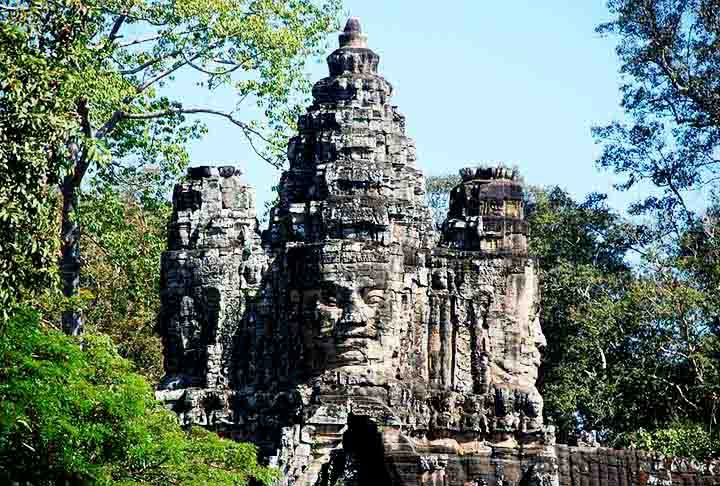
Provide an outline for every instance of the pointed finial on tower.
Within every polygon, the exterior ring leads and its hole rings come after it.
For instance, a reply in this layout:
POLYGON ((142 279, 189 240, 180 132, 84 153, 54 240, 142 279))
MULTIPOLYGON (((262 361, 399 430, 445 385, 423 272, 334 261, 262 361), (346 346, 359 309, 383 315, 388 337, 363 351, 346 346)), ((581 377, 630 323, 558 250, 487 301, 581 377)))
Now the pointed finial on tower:
POLYGON ((346 23, 343 33, 339 37, 339 43, 341 48, 345 47, 352 48, 367 48, 367 35, 363 34, 359 17, 350 17, 346 23))
POLYGON ((345 33, 362 33, 362 29, 359 17, 350 17, 347 21, 344 30, 345 33))

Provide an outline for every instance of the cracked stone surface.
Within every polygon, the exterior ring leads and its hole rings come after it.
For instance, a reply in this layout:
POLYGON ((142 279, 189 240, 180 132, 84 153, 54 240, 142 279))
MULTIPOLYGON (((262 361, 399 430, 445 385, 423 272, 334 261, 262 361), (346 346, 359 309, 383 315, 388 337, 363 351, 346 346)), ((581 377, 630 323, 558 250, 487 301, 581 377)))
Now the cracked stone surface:
POLYGON ((516 170, 497 165, 462 169, 462 182, 452 190, 448 215, 439 234, 434 232, 424 198, 424 178, 415 165, 415 144, 406 134, 404 117, 391 103, 392 87, 378 72, 379 56, 369 48, 358 19, 351 18, 339 38, 340 47, 328 56, 329 76, 314 84, 313 98, 288 145, 289 168, 281 175, 278 204, 271 210, 269 227, 260 235, 255 216, 254 193, 234 167, 195 167, 175 189, 167 250, 162 257, 162 308, 158 326, 164 342, 166 375, 156 394, 187 424, 200 424, 228 437, 256 443, 267 461, 283 470, 283 484, 324 485, 340 484, 457 485, 664 484, 671 470, 627 450, 627 455, 555 445, 552 427, 542 424, 542 400, 535 385, 544 338, 538 319, 538 283, 534 261, 528 257, 522 182, 516 170), (631 482, 600 482, 601 475, 634 478, 631 482), (588 454, 602 458, 596 472, 588 454))

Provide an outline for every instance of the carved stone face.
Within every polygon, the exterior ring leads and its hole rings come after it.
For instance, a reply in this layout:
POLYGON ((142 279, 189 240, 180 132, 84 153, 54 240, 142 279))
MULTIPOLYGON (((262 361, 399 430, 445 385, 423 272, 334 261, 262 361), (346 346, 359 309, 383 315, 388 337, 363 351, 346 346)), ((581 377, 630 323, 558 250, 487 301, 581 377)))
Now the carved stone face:
POLYGON ((316 273, 311 277, 305 276, 306 287, 293 288, 290 292, 291 322, 297 319, 303 338, 305 350, 304 367, 316 373, 349 366, 362 366, 364 371, 381 372, 395 372, 394 366, 402 340, 410 326, 410 318, 402 310, 410 307, 409 292, 403 288, 402 255, 391 254, 388 248, 357 243, 343 245, 341 251, 333 251, 332 247, 324 248, 317 265, 308 270, 316 273))
POLYGON ((351 268, 347 278, 337 282, 324 282, 321 297, 317 304, 322 329, 329 331, 334 345, 333 360, 335 366, 358 365, 372 365, 383 359, 380 344, 380 334, 377 317, 380 309, 385 309, 387 303, 385 295, 387 290, 383 281, 370 277, 360 277, 351 273, 351 268))
POLYGON ((201 330, 193 300, 190 296, 183 296, 179 304, 179 309, 177 315, 171 319, 166 331, 167 351, 167 361, 166 366, 175 373, 182 372, 191 372, 194 370, 188 370, 186 363, 195 363, 195 354, 199 346, 200 336, 201 330))
POLYGON ((541 363, 541 350, 547 346, 547 341, 542 330, 539 317, 535 317, 531 324, 531 334, 534 346, 532 354, 532 363, 535 367, 539 367, 541 363))

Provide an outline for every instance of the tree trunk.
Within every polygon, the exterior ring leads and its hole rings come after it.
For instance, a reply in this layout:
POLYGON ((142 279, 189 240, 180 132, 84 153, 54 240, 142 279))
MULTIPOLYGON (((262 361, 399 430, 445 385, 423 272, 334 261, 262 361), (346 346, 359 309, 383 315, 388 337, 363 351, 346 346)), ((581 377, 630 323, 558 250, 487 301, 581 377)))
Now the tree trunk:
MULTIPOLYGON (((63 199, 62 216, 62 254, 60 266, 63 282, 63 292, 65 297, 70 298, 78 295, 80 276, 80 227, 74 219, 78 202, 77 189, 73 175, 67 175, 63 180, 61 190, 63 199)), ((72 308, 63 312, 62 324, 63 329, 67 334, 75 336, 80 335, 83 330, 82 314, 78 309, 72 308)))

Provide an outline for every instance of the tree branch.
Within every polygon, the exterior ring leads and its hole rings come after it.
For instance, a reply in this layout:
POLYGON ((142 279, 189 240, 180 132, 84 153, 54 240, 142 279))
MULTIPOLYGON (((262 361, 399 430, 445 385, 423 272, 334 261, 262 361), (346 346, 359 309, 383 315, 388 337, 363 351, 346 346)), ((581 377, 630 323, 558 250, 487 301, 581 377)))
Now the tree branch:
POLYGON ((89 239, 92 243, 108 257, 113 257, 110 253, 103 245, 99 243, 95 237, 89 232, 83 232, 83 237, 85 237, 89 239))
MULTIPOLYGON (((155 34, 137 38, 124 44, 119 45, 120 48, 124 48, 139 44, 156 40, 163 38, 172 33, 172 28, 170 30, 160 34, 155 34)), ((190 34, 204 30, 200 28, 196 28, 177 33, 174 35, 183 35, 190 34)))
MULTIPOLYGON (((713 121, 717 123, 720 116, 713 108, 711 104, 705 99, 695 90, 690 88, 692 81, 690 78, 684 85, 679 79, 679 75, 673 67, 671 62, 667 58, 667 53, 664 47, 661 52, 653 62, 659 67, 669 80, 671 84, 680 95, 685 96, 690 100, 696 104, 699 109, 704 110, 713 121)), ((707 127, 713 124, 705 122, 707 127)))
POLYGON ((204 68, 196 64, 191 60, 186 57, 183 52, 182 56, 186 63, 193 68, 201 72, 210 76, 220 76, 224 75, 229 74, 239 69, 242 65, 237 63, 231 64, 233 67, 220 71, 211 71, 204 68))
POLYGON ((239 127, 243 130, 262 138, 265 142, 269 141, 263 137, 261 133, 253 129, 243 122, 234 117, 232 113, 225 112, 213 109, 200 107, 178 107, 176 108, 169 108, 165 110, 160 110, 152 112, 138 113, 125 113, 121 116, 125 119, 132 119, 141 120, 154 119, 177 114, 211 114, 223 117, 239 127))
POLYGON ((137 38, 133 40, 123 44, 118 45, 119 48, 125 48, 133 46, 139 44, 156 40, 165 37, 161 34, 155 34, 155 35, 137 38))
MULTIPOLYGON (((679 202, 685 214, 685 218, 687 223, 690 228, 693 222, 692 215, 693 214, 688 208, 683 197, 680 192, 673 180, 672 173, 669 169, 665 171, 665 178, 667 185, 671 191, 675 196, 679 202)), ((657 151, 659 155, 666 165, 673 166, 667 160, 661 149, 658 148, 657 151)))
POLYGON ((258 138, 264 142, 271 143, 263 134, 246 123, 234 117, 233 113, 202 107, 186 107, 178 106, 162 110, 140 113, 128 113, 121 110, 114 112, 112 116, 95 134, 95 138, 101 139, 108 135, 117 125, 121 120, 147 120, 156 119, 169 116, 187 114, 209 114, 222 117, 226 119, 241 129, 246 137, 253 151, 265 161, 275 167, 281 167, 279 163, 266 157, 254 144, 253 138, 258 138))
POLYGON ((116 19, 108 35, 108 40, 112 42, 113 41, 118 38, 118 33, 121 27, 127 18, 127 11, 123 11, 116 19))
POLYGON ((142 71, 147 68, 152 66, 162 61, 176 56, 182 53, 182 50, 179 49, 175 51, 167 54, 163 56, 159 56, 155 58, 151 59, 144 63, 132 69, 118 71, 122 75, 129 75, 136 74, 142 71))
POLYGON ((649 101, 652 103, 662 102, 671 112, 674 120, 677 125, 688 125, 694 128, 702 129, 712 126, 712 123, 703 120, 699 117, 691 118, 681 116, 675 104, 675 102, 666 95, 649 101))
MULTIPOLYGON (((161 72, 154 77, 147 81, 136 87, 136 94, 140 94, 153 84, 163 79, 171 74, 189 63, 187 59, 189 59, 184 57, 183 61, 178 61, 172 65, 169 69, 161 72)), ((189 58, 191 61, 200 57, 202 53, 198 52, 189 58)))
POLYGON ((92 131, 89 114, 89 109, 88 102, 87 98, 83 98, 79 100, 78 105, 77 112, 80 117, 80 125, 84 135, 87 137, 92 137, 92 131))
POLYGON ((120 12, 109 9, 105 7, 100 7, 100 11, 101 10, 109 14, 116 15, 126 15, 127 18, 136 21, 142 21, 154 26, 158 26, 158 27, 167 25, 167 22, 161 22, 151 19, 147 17, 143 17, 136 15, 132 15, 126 12, 120 12))
MULTIPOLYGON (((82 180, 90 165, 90 161, 87 156, 88 151, 86 146, 82 151, 76 163, 72 178, 72 184, 78 188, 82 180)), ((92 129, 89 116, 88 100, 86 98, 82 98, 78 103, 77 112, 80 118, 80 124, 83 134, 87 138, 92 138, 92 129)))
POLYGON ((113 114, 109 120, 101 127, 96 131, 95 136, 96 139, 102 139, 111 131, 112 131, 122 118, 124 112, 120 110, 116 110, 113 114))
POLYGON ((13 7, 8 5, 4 5, 0 4, 0 10, 3 10, 11 12, 28 11, 30 7, 13 7))

